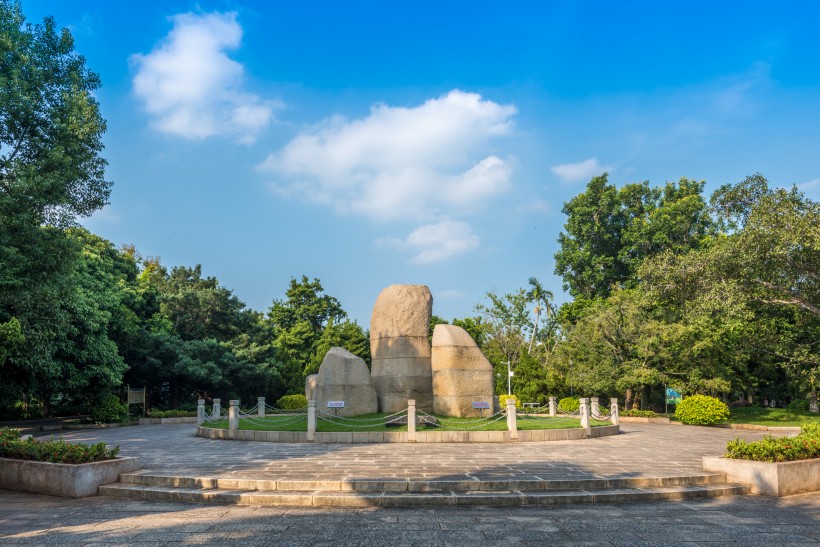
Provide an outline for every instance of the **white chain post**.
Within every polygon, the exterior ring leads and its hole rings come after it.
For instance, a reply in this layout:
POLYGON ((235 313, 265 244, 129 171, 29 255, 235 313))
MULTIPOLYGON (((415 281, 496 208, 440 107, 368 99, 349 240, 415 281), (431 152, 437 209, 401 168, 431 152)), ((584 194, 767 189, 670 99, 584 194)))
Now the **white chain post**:
POLYGON ((592 397, 591 400, 591 414, 593 417, 596 416, 600 416, 599 400, 598 397, 592 397))
POLYGON ((579 400, 580 404, 580 414, 581 426, 586 432, 586 436, 589 437, 591 433, 589 410, 589 398, 582 398, 579 400))
POLYGON ((416 442, 416 400, 408 400, 407 424, 408 432, 408 436, 407 438, 408 442, 416 442))
POLYGON ((610 418, 613 425, 619 425, 619 419, 618 398, 611 398, 610 401, 611 408, 610 413, 610 418))
POLYGON ((265 397, 258 397, 258 417, 263 418, 265 417, 265 397))
POLYGON ((550 397, 549 398, 549 416, 554 417, 556 416, 556 397, 552 396, 550 397))
POLYGON ((202 425, 205 421, 205 399, 198 399, 197 404, 197 425, 202 425))
POLYGON ((316 424, 316 402, 317 401, 313 400, 308 401, 307 422, 307 441, 315 441, 316 424))
POLYGON ((221 410, 221 399, 217 398, 213 399, 212 417, 216 419, 220 418, 221 410))
POLYGON ((517 419, 516 412, 515 399, 511 398, 507 398, 507 423, 510 434, 511 439, 517 440, 518 436, 517 425, 517 419))
POLYGON ((239 408, 240 400, 229 400, 229 431, 232 436, 238 430, 239 418, 239 408))

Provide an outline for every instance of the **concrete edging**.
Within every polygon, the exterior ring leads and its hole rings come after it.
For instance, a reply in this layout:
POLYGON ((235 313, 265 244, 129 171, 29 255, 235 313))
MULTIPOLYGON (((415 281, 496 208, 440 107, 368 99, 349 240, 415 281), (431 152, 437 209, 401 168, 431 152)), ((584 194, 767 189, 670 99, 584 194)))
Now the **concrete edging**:
POLYGON ((668 424, 672 421, 666 417, 635 417, 619 415, 619 421, 625 423, 653 423, 668 424))
POLYGON ((197 423, 197 416, 193 416, 189 417, 180 417, 158 418, 139 418, 139 425, 161 425, 172 424, 193 423, 197 423))
MULTIPOLYGON (((214 439, 271 442, 296 443, 317 442, 315 443, 408 443, 407 432, 315 432, 315 441, 307 441, 307 432, 290 432, 239 430, 232 433, 226 429, 219 429, 197 426, 196 436, 214 439)), ((512 439, 509 431, 416 431, 416 443, 492 443, 579 440, 588 438, 583 428, 567 429, 535 430, 518 430, 518 439, 512 439)), ((589 439, 619 434, 620 428, 616 425, 592 427, 589 439)))
POLYGON ((788 462, 766 462, 705 456, 703 460, 703 470, 724 473, 729 481, 748 485, 753 493, 778 497, 811 492, 820 492, 820 459, 804 460, 788 462))
POLYGON ((120 474, 139 469, 138 459, 133 457, 122 457, 111 460, 81 464, 67 464, 0 458, 0 488, 10 490, 64 497, 77 498, 97 495, 98 486, 118 482, 120 474))

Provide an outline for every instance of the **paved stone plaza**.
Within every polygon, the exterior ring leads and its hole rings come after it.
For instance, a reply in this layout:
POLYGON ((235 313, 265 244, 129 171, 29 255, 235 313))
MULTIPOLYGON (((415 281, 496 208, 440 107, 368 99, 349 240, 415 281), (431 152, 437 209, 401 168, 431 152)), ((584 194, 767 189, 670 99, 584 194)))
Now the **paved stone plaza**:
MULTIPOLYGON (((244 545, 433 545, 501 542, 512 544, 572 544, 659 545, 725 543, 784 545, 820 542, 820 495, 810 494, 780 499, 750 496, 668 502, 569 505, 553 507, 443 507, 346 509, 342 508, 276 508, 164 502, 97 497, 74 500, 0 491, 0 544, 109 545, 239 544, 244 545)), ((73 431, 63 436, 74 441, 120 443, 123 455, 140 456, 143 467, 162 473, 254 477, 310 477, 323 476, 418 477, 486 476, 490 477, 563 476, 625 477, 646 475, 667 476, 701 471, 700 457, 721 454, 725 441, 738 436, 750 439, 762 437, 762 433, 650 424, 622 424, 623 435, 583 441, 497 445, 296 445, 209 440, 195 437, 192 425, 127 427, 118 429, 73 431)))

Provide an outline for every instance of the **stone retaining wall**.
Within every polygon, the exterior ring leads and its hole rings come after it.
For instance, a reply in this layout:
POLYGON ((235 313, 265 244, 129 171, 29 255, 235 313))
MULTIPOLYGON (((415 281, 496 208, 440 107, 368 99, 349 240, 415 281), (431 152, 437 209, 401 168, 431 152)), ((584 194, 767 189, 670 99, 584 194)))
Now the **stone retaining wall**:
POLYGON ((77 498, 97 495, 99 485, 117 482, 121 473, 130 472, 139 469, 137 458, 124 457, 105 461, 82 464, 65 464, 0 458, 0 488, 10 490, 64 497, 77 498))
POLYGON ((820 459, 776 463, 724 458, 720 457, 703 457, 703 470, 724 473, 730 482, 736 482, 750 486, 752 493, 774 496, 786 496, 796 494, 814 492, 820 492, 820 459))
POLYGON ((156 425, 191 423, 197 423, 197 419, 196 415, 191 417, 180 417, 158 418, 141 418, 139 421, 139 425, 156 425))
MULTIPOLYGON (((509 431, 416 431, 416 443, 491 443, 578 440, 587 438, 583 428, 567 429, 535 430, 518 430, 518 439, 511 439, 509 431)), ((197 436, 216 439, 293 443, 307 442, 307 432, 288 432, 239 430, 233 433, 226 429, 217 429, 197 426, 197 436)), ((407 432, 315 432, 315 443, 407 443, 407 432)), ((592 427, 590 436, 594 438, 619 434, 619 425, 592 427)))

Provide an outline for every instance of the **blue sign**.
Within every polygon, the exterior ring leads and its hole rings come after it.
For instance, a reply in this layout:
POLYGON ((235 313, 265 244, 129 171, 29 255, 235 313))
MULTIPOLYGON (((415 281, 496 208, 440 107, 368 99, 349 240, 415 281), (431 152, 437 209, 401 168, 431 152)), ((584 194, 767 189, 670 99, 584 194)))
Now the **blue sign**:
POLYGON ((328 401, 327 404, 327 408, 344 408, 345 404, 344 401, 328 401))
POLYGON ((479 401, 475 402, 472 402, 472 408, 477 409, 489 409, 490 407, 490 403, 485 401, 479 401))
POLYGON ((680 393, 673 389, 666 387, 666 404, 677 405, 681 401, 682 397, 680 393))

